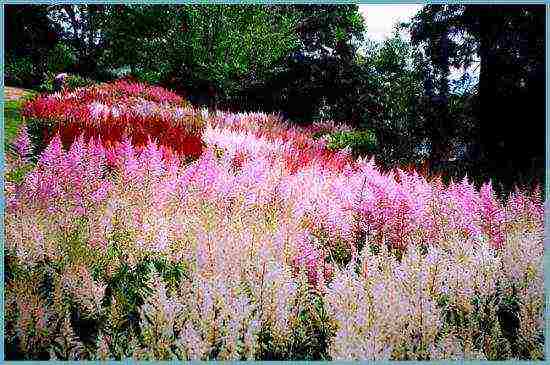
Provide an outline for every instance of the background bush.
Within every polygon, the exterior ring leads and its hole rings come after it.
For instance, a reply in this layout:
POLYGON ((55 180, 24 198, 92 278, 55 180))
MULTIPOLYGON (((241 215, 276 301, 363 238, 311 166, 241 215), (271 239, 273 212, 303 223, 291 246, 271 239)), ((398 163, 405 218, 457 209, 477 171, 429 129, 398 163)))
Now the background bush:
POLYGON ((73 74, 72 74, 67 77, 66 81, 66 85, 67 89, 72 90, 82 87, 87 87, 92 85, 95 84, 95 81, 91 79, 77 75, 73 74))
POLYGON ((61 43, 57 43, 55 47, 50 50, 47 55, 46 62, 46 68, 48 73, 55 74, 61 72, 67 71, 76 64, 77 60, 75 52, 72 48, 65 44, 61 43))
POLYGON ((329 135, 328 140, 329 140, 328 147, 332 149, 339 149, 350 148, 355 156, 360 156, 373 153, 378 146, 376 136, 372 130, 365 130, 363 131, 340 131, 329 135))
POLYGON ((163 76, 162 72, 157 71, 143 70, 138 70, 134 75, 139 81, 144 82, 150 84, 159 84, 162 80, 163 82, 163 76))
POLYGON ((6 56, 6 58, 4 75, 5 79, 5 83, 9 85, 18 86, 22 87, 27 85, 32 84, 37 77, 34 64, 31 58, 27 56, 12 56, 6 56))
MULTIPOLYGON (((80 87, 86 87, 95 84, 95 81, 91 79, 74 74, 69 74, 65 80, 65 86, 67 90, 73 90, 80 87)), ((47 73, 42 83, 39 88, 40 91, 45 92, 54 92, 54 80, 58 73, 47 73)))

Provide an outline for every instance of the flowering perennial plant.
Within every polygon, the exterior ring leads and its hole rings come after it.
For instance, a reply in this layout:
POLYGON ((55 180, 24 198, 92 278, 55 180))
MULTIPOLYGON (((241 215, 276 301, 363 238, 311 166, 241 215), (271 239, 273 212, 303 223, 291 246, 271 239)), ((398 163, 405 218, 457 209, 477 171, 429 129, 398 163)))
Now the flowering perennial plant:
MULTIPOLYGON (((489 182, 478 190, 467 179, 444 186, 439 180, 429 181, 413 171, 380 172, 372 159, 353 159, 348 151, 327 152, 325 140, 313 136, 320 132, 342 128, 329 123, 294 129, 273 115, 257 114, 201 113, 201 152, 191 163, 180 155, 178 149, 147 131, 142 141, 125 132, 110 140, 106 129, 92 134, 81 124, 68 149, 64 148, 62 129, 49 142, 33 169, 19 180, 6 182, 5 250, 6 262, 6 345, 8 358, 51 359, 227 359, 539 359, 543 357, 543 206, 537 193, 513 192, 505 202, 497 199, 489 182)), ((65 124, 78 109, 86 110, 86 125, 104 128, 147 112, 173 122, 190 110, 160 89, 125 83, 75 91, 86 103, 74 103, 69 110, 51 108, 65 124), (119 104, 108 101, 115 95, 122 100, 119 104)), ((7 170, 23 164, 28 144, 22 132, 7 170)), ((56 105, 58 96, 44 97, 28 108, 37 114, 42 105, 56 105)))
POLYGON ((28 102, 24 107, 23 114, 26 118, 31 119, 36 127, 36 131, 44 140, 49 141, 54 135, 59 134, 64 145, 70 145, 74 139, 82 134, 87 138, 97 138, 107 145, 115 144, 127 136, 135 146, 144 146, 150 138, 184 156, 198 157, 202 150, 200 135, 202 120, 201 114, 192 108, 179 96, 162 88, 124 81, 77 89, 72 92, 55 93, 50 95, 44 95, 28 102))

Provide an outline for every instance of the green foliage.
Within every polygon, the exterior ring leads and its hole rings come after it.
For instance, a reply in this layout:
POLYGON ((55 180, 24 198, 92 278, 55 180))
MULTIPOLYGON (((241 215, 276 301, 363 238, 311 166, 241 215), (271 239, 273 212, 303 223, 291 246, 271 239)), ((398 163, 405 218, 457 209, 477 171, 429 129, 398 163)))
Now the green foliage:
POLYGON ((19 129, 22 122, 22 119, 20 114, 20 110, 22 102, 19 100, 4 100, 4 127, 5 139, 4 143, 6 147, 10 144, 17 134, 19 129))
POLYGON ((42 92, 45 92, 50 93, 54 92, 54 82, 55 74, 51 73, 46 73, 41 84, 39 85, 38 90, 42 92))
POLYGON ((298 32, 300 36, 301 45, 301 49, 310 52, 319 52, 325 56, 329 53, 328 49, 333 49, 340 57, 344 58, 357 47, 356 41, 363 40, 365 28, 364 19, 357 6, 358 5, 293 5, 280 7, 282 12, 296 14, 298 18, 298 32))
POLYGON ((347 148, 349 148, 357 155, 363 155, 371 153, 377 148, 377 141, 376 136, 372 130, 364 130, 362 131, 343 131, 332 133, 329 137, 328 148, 336 150, 347 148))
POLYGON ((27 125, 27 129, 33 148, 32 155, 36 156, 44 150, 47 146, 45 134, 50 135, 53 130, 55 126, 54 122, 50 120, 46 120, 36 119, 33 118, 26 121, 27 125))
POLYGON ((194 81, 206 80, 225 92, 230 92, 239 80, 252 74, 258 78, 268 70, 275 62, 288 54, 298 44, 293 27, 295 20, 292 16, 275 12, 268 6, 241 6, 219 5, 200 6, 190 5, 166 6, 150 6, 136 5, 109 9, 105 36, 109 45, 102 60, 104 64, 114 66, 129 65, 140 78, 157 82, 175 74, 190 84, 194 81))
POLYGON ((86 230, 88 222, 87 218, 81 218, 75 217, 73 221, 74 225, 71 229, 57 235, 57 241, 59 245, 59 249, 63 252, 62 260, 56 264, 57 268, 60 269, 72 264, 82 264, 90 267, 98 258, 98 254, 86 244, 88 238, 86 230))
POLYGON ((316 240, 317 246, 321 249, 327 250, 327 255, 324 261, 335 264, 341 267, 345 267, 351 261, 352 257, 352 251, 350 245, 343 240, 339 238, 332 238, 324 231, 320 231, 318 232, 314 232, 313 234, 316 240))
POLYGON ((285 347, 276 346, 269 331, 262 331, 259 335, 259 340, 261 348, 258 358, 263 361, 282 360, 304 360, 308 361, 323 360, 330 360, 330 356, 328 352, 329 343, 335 332, 335 328, 333 327, 323 301, 322 295, 314 290, 305 281, 300 284, 300 295, 298 301, 295 305, 300 309, 293 331, 285 347))
POLYGON ((77 59, 76 58, 75 52, 72 48, 67 45, 63 43, 57 43, 54 48, 49 51, 46 57, 46 68, 48 72, 53 74, 65 71, 76 63, 77 59))
POLYGON ((329 257, 327 258, 329 262, 332 262, 341 266, 347 265, 352 259, 352 255, 351 248, 344 242, 338 239, 333 246, 329 246, 330 248, 329 257))
POLYGON ((545 8, 538 5, 511 6, 497 5, 447 5, 427 5, 413 18, 409 26, 412 42, 423 51, 423 62, 426 67, 425 78, 426 104, 429 108, 426 116, 432 147, 432 161, 444 160, 449 151, 445 149, 453 142, 453 138, 468 139, 480 147, 472 158, 477 166, 475 174, 482 180, 493 178, 503 182, 507 190, 524 176, 529 175, 540 181, 544 181, 544 122, 535 122, 528 128, 514 128, 515 121, 523 119, 524 110, 530 110, 530 120, 542 121, 544 117, 544 70, 545 8), (458 110, 451 105, 449 78, 452 69, 479 70, 479 83, 473 88, 465 86, 466 82, 459 82, 459 87, 471 93, 475 108, 471 108, 468 104, 460 105, 458 110), (473 123, 476 129, 463 127, 473 123))
POLYGON ((185 261, 173 263, 165 259, 158 257, 151 261, 156 271, 161 274, 164 281, 169 288, 177 288, 181 282, 185 279, 190 280, 190 269, 185 261))
POLYGON ((367 75, 371 75, 365 88, 361 91, 362 107, 361 114, 363 127, 375 130, 378 140, 377 160, 386 165, 415 162, 419 159, 417 151, 418 146, 422 144, 426 136, 424 111, 422 107, 422 99, 424 94, 423 83, 422 65, 414 63, 416 50, 396 32, 394 36, 379 44, 370 44, 362 67, 367 75))
POLYGON ((150 277, 152 268, 149 262, 144 261, 136 265, 134 269, 123 263, 112 277, 108 283, 107 292, 107 300, 106 304, 109 306, 114 298, 122 309, 125 325, 129 326, 133 326, 137 327, 139 318, 138 309, 144 302, 144 298, 151 293, 152 288, 147 287, 148 280, 150 277))
MULTIPOLYGON (((95 81, 75 74, 68 74, 65 80, 65 88, 70 91, 82 87, 87 87, 95 84, 95 81)), ((39 88, 40 91, 49 93, 54 92, 54 80, 57 74, 53 73, 47 73, 45 76, 43 81, 39 88)))
POLYGON ((291 350, 288 359, 299 360, 330 360, 330 356, 327 351, 328 351, 330 339, 334 336, 335 329, 332 325, 324 304, 322 296, 318 293, 309 290, 303 295, 304 301, 301 308, 303 308, 298 317, 298 324, 295 329, 292 338, 291 350))
POLYGON ((444 317, 444 324, 439 336, 453 332, 459 335, 465 343, 469 343, 477 350, 486 354, 488 360, 501 360, 509 358, 524 359, 538 358, 537 350, 531 348, 532 344, 526 344, 519 334, 519 310, 519 298, 516 288, 513 286, 504 292, 501 283, 497 283, 497 292, 489 297, 474 296, 469 303, 457 303, 450 294, 440 296, 437 301, 438 306, 443 309, 444 317))
POLYGON ((95 82, 95 81, 78 75, 72 74, 70 74, 66 79, 66 88, 69 90, 73 90, 77 88, 84 87, 88 87, 96 83, 95 82))
POLYGON ((237 107, 250 110, 259 109, 267 111, 275 111, 284 110, 290 120, 299 123, 308 123, 313 120, 332 119, 357 124, 358 115, 357 110, 362 107, 362 101, 356 100, 366 78, 364 72, 354 63, 365 27, 362 17, 356 5, 290 5, 277 7, 277 11, 297 17, 296 33, 299 37, 299 46, 285 57, 284 61, 278 63, 264 79, 250 79, 242 91, 245 101, 237 107))
POLYGON ((32 83, 36 77, 36 72, 35 67, 31 58, 26 56, 21 57, 13 56, 6 56, 5 62, 4 77, 6 85, 17 86, 24 86, 28 85, 32 83))
POLYGON ((16 184, 20 184, 24 179, 24 178, 28 172, 32 171, 35 167, 35 165, 31 163, 29 163, 15 168, 11 171, 7 172, 5 176, 7 182, 8 181, 16 184))
POLYGON ((26 99, 30 98, 34 93, 29 93, 25 95, 19 100, 4 100, 4 142, 5 150, 8 150, 10 145, 24 122, 20 112, 21 108, 24 103, 26 99))
POLYGON ((139 81, 151 84, 158 84, 162 81, 163 77, 162 73, 158 71, 144 71, 140 70, 135 73, 136 77, 139 81))

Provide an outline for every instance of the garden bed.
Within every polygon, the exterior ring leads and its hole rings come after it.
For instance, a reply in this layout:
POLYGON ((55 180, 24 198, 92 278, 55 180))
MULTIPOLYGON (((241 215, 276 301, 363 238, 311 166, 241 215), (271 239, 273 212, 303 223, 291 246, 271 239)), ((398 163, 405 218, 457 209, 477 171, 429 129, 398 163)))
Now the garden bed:
MULTIPOLYGON (((497 200, 489 181, 479 191, 466 179, 446 185, 439 180, 428 180, 413 171, 380 172, 373 159, 353 157, 349 149, 334 150, 318 134, 321 129, 333 133, 348 129, 330 122, 300 129, 284 123, 276 115, 255 114, 205 113, 184 105, 180 107, 201 120, 194 130, 201 143, 201 152, 187 159, 187 139, 176 137, 168 143, 165 134, 170 128, 186 124, 177 119, 180 99, 145 100, 146 85, 107 84, 69 94, 43 96, 26 105, 25 116, 50 127, 35 167, 18 181, 6 181, 6 295, 5 318, 7 358, 37 359, 120 359, 131 357, 144 360, 237 359, 542 359, 544 296, 543 273, 543 205, 538 193, 517 191, 504 202, 497 200), (146 116, 136 119, 136 108, 155 103, 146 116), (134 125, 150 126, 150 117, 162 128, 141 128, 137 139, 134 125)), ((25 162, 30 146, 19 143, 7 169, 25 162)), ((23 128, 18 140, 30 141, 23 128)), ((157 88, 158 95, 172 95, 157 88)))

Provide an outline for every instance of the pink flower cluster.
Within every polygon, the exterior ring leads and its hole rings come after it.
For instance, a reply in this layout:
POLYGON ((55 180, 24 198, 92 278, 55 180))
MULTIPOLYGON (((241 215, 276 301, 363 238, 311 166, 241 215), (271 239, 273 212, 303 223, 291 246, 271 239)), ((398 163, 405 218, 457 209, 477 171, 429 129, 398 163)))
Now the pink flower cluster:
MULTIPOLYGON (((155 275, 151 287, 155 288, 140 309, 141 339, 127 339, 136 359, 237 359, 262 357, 262 334, 269 333, 271 344, 283 352, 293 348, 292 335, 298 331, 301 311, 312 307, 307 295, 312 289, 322 298, 335 331, 327 352, 334 358, 367 359, 411 358, 490 357, 499 347, 488 344, 485 350, 466 345, 475 340, 464 336, 466 329, 446 328, 444 311, 437 303, 446 296, 452 309, 473 317, 472 301, 496 296, 498 285, 509 293, 520 287, 520 330, 529 348, 536 348, 543 325, 542 274, 544 211, 539 195, 516 191, 505 202, 498 200, 489 182, 478 189, 466 179, 446 186, 439 181, 429 181, 415 172, 381 172, 372 159, 353 159, 349 151, 328 151, 323 139, 315 140, 314 133, 343 129, 329 122, 306 128, 291 127, 274 115, 217 113, 203 116, 202 141, 206 147, 194 162, 188 162, 163 143, 156 144, 149 133, 141 143, 121 135, 118 142, 107 146, 94 135, 79 135, 66 151, 58 134, 40 156, 36 167, 19 184, 10 184, 6 191, 6 254, 29 272, 52 261, 64 271, 55 282, 58 298, 68 297, 89 317, 105 316, 115 324, 122 305, 113 299, 108 309, 102 305, 106 284, 124 264, 132 269, 148 258, 158 258, 187 267, 185 279, 174 285, 155 275), (102 274, 90 275, 99 266, 102 274), (76 246, 86 254, 74 254, 76 246)), ((106 102, 114 90, 95 89, 86 117, 100 119, 117 112, 122 120, 132 113, 154 115, 171 114, 172 121, 187 112, 174 104, 159 105, 159 100, 180 101, 158 89, 123 83, 114 87, 127 93, 125 107, 106 102), (134 105, 131 99, 149 97, 134 105)), ((32 325, 55 332, 58 327, 69 333, 63 305, 46 306, 42 313, 35 308, 43 301, 37 293, 24 292, 21 280, 7 289, 9 313, 19 313, 12 325, 22 331, 32 325), (31 296, 33 305, 27 308, 20 301, 31 296)), ((110 341, 117 337, 115 325, 102 327, 97 344, 102 357, 109 357, 110 341)), ((69 110, 59 109, 65 119, 81 110, 74 102, 69 110)), ((34 104, 38 111, 57 97, 53 95, 34 104)), ((23 336, 24 346, 39 346, 39 341, 23 336)), ((82 98, 93 91, 81 90, 82 98)), ((26 149, 23 135, 20 150, 26 149)), ((491 316, 488 323, 499 323, 491 316)))

